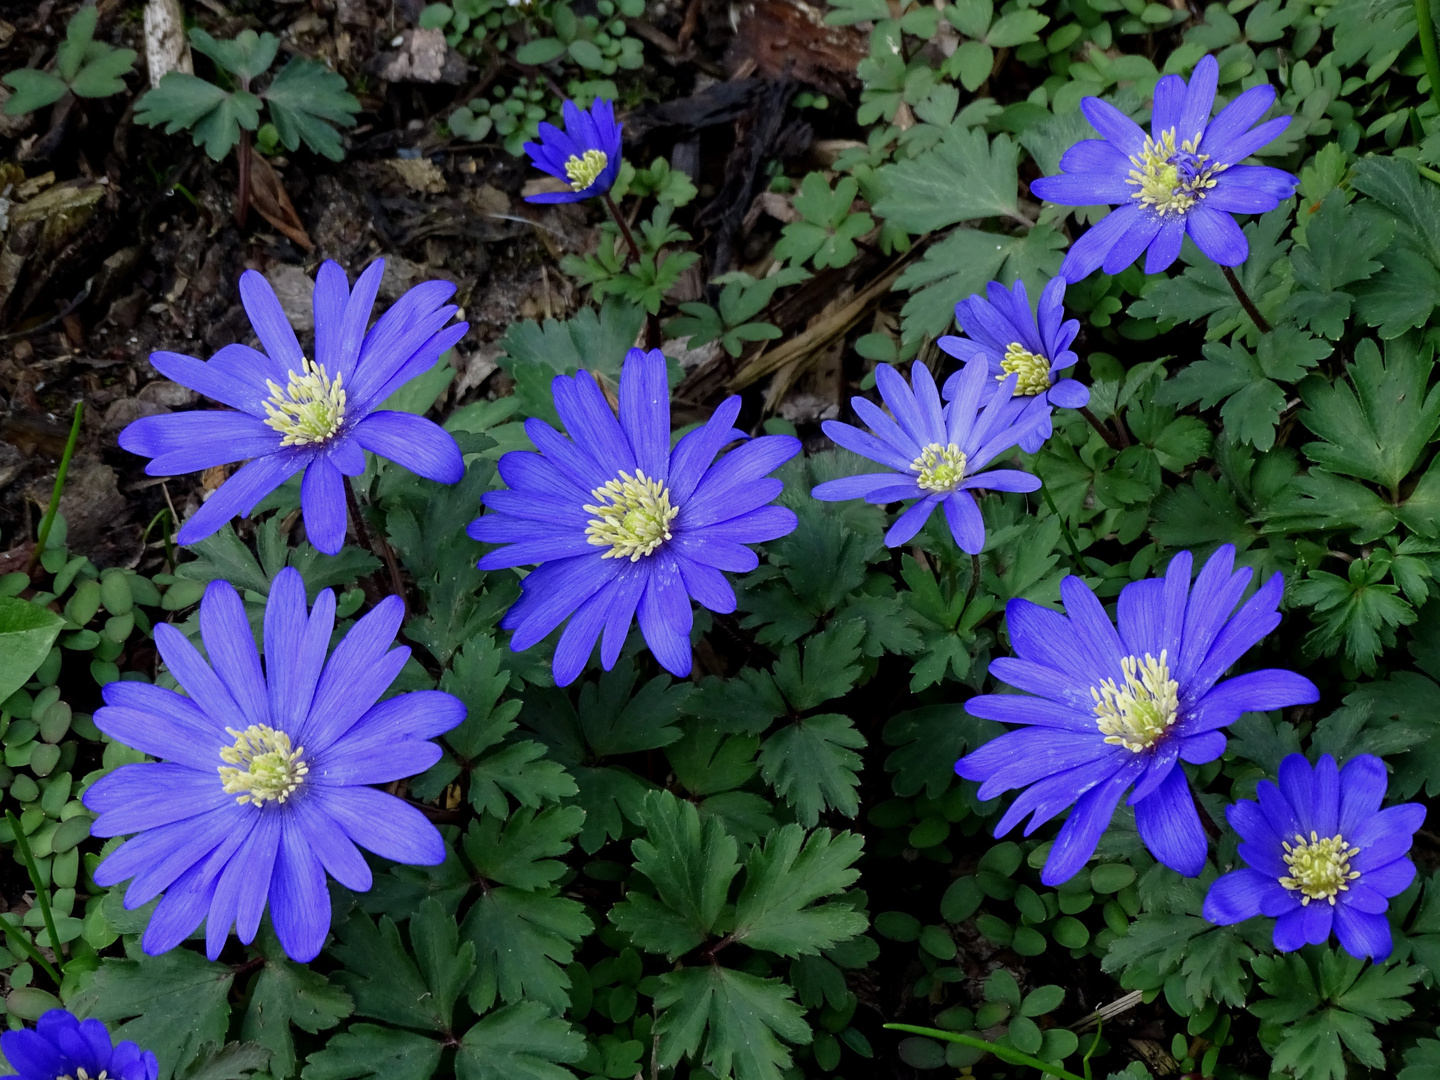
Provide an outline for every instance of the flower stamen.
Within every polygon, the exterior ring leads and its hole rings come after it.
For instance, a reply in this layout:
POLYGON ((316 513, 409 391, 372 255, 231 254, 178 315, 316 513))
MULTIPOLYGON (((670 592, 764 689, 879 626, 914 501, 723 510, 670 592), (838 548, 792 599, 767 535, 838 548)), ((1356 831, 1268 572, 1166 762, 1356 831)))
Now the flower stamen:
POLYGON ((1121 660, 1125 679, 1124 688, 1118 687, 1112 678, 1091 689, 1098 729, 1106 736, 1104 743, 1122 746, 1134 753, 1140 753, 1153 747, 1177 719, 1179 683, 1171 678, 1168 666, 1168 650, 1162 650, 1158 660, 1148 653, 1141 659, 1131 655, 1121 660))
POLYGON ((1003 374, 995 377, 1001 382, 1011 374, 1019 374, 1012 396, 1033 396, 1044 392, 1052 386, 1049 363, 1046 357, 1029 351, 1019 342, 1011 342, 1001 361, 1003 374))
POLYGON ((588 513, 595 515, 588 523, 586 531, 589 544, 609 547, 602 558, 628 558, 633 562, 650 555, 662 544, 672 538, 670 526, 680 509, 671 505, 665 483, 647 477, 642 470, 637 469, 633 477, 622 470, 617 478, 591 492, 597 503, 581 507, 588 513))
POLYGON ((234 745, 220 749, 219 755, 228 765, 218 767, 224 791, 236 795, 238 804, 250 803, 258 807, 272 800, 282 805, 299 787, 309 767, 302 759, 304 747, 293 749, 288 734, 265 725, 257 724, 248 727, 242 732, 229 727, 225 731, 235 739, 234 745))
POLYGON ((1154 136, 1148 136, 1139 152, 1129 157, 1135 167, 1129 172, 1126 183, 1138 189, 1130 196, 1162 216, 1168 213, 1184 214, 1205 198, 1208 191, 1216 185, 1216 175, 1228 168, 1226 164, 1214 163, 1210 155, 1198 153, 1199 137, 1190 138, 1177 146, 1174 127, 1154 136))
POLYGON ((1313 900, 1325 900, 1333 906, 1339 893, 1348 890, 1348 882, 1361 877, 1360 872, 1350 870, 1350 860, 1361 851, 1352 846, 1339 834, 1321 839, 1313 829, 1308 840, 1300 834, 1295 835, 1295 846, 1283 841, 1284 861, 1292 873, 1277 880, 1287 890, 1301 892, 1301 906, 1307 906, 1313 900))
POLYGON ((346 393, 342 386, 342 373, 331 380, 323 366, 306 358, 302 360, 302 372, 289 371, 289 384, 283 389, 272 380, 265 380, 272 396, 263 403, 267 414, 266 425, 283 435, 281 446, 301 446, 326 442, 339 431, 345 415, 346 393))
POLYGON ((576 191, 582 191, 590 187, 608 166, 608 156, 606 152, 593 148, 585 151, 583 156, 572 155, 565 163, 565 170, 572 189, 576 191))
POLYGON ((109 1080, 107 1069, 103 1069, 92 1078, 86 1068, 82 1067, 78 1067, 73 1076, 67 1074, 56 1077, 56 1080, 109 1080))
POLYGON ((958 445, 953 442, 943 446, 937 442, 926 445, 910 465, 912 471, 920 473, 915 483, 924 490, 936 494, 954 492, 964 478, 967 458, 958 445))

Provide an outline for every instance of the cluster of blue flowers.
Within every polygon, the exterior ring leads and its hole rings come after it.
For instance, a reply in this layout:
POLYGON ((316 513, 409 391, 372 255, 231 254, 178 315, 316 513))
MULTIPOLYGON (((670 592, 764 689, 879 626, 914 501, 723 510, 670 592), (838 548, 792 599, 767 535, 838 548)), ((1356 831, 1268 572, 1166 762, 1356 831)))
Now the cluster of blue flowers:
MULTIPOLYGON (((148 953, 168 951, 203 927, 207 955, 218 957, 230 933, 251 942, 267 909, 286 953, 303 962, 319 955, 331 923, 326 875, 357 891, 372 885, 360 847, 405 864, 440 864, 446 852, 438 832, 416 808, 374 786, 424 772, 442 753, 433 740, 465 719, 459 699, 434 690, 383 698, 410 653, 392 646, 404 611, 399 598, 383 599, 330 650, 337 602, 327 589, 309 606, 299 573, 287 568, 276 577, 265 608, 263 662, 238 593, 224 581, 207 588, 198 617, 207 659, 173 626, 156 627, 156 647, 186 694, 136 682, 109 683, 94 722, 109 735, 160 760, 118 768, 86 791, 97 837, 131 835, 94 872, 100 886, 130 881, 124 904, 133 909, 163 894, 142 940, 148 953)), ((1100 268, 1115 274, 1145 253, 1147 273, 1168 268, 1186 235, 1222 267, 1243 262, 1248 246, 1230 214, 1264 212, 1295 191, 1296 178, 1273 168, 1239 164, 1286 128, 1285 116, 1255 126, 1275 98, 1268 85, 1246 91, 1211 120, 1218 64, 1206 56, 1189 82, 1169 75, 1156 85, 1150 134, 1098 98, 1081 106, 1103 139, 1078 142, 1032 191, 1054 204, 1119 206, 1075 244, 1033 311, 1024 285, 995 283, 956 306, 961 333, 938 342, 962 366, 940 387, 920 362, 907 380, 887 364, 875 372, 884 409, 859 396, 851 404, 869 431, 828 420, 825 434, 883 470, 832 480, 813 489, 815 499, 910 503, 884 537, 890 546, 907 543, 939 507, 959 549, 978 555, 986 540, 977 491, 1034 492, 1040 479, 1016 467, 989 467, 1016 448, 1035 453, 1051 434, 1054 408, 1084 408, 1089 390, 1070 376, 1079 322, 1064 319, 1065 286, 1100 268)), ((1022 788, 998 824, 998 836, 1027 818, 1026 835, 1069 808, 1041 874, 1047 885, 1066 881, 1087 862, 1125 795, 1141 838, 1158 860, 1186 876, 1201 873, 1210 848, 1182 764, 1207 764, 1225 751, 1224 729, 1243 713, 1316 701, 1312 682, 1284 669, 1224 675, 1276 626, 1283 584, 1278 573, 1245 599, 1252 574, 1223 546, 1194 575, 1190 552, 1175 555, 1163 576, 1124 587, 1114 620, 1080 577, 1062 582, 1063 613, 1016 599, 1005 610, 1013 656, 995 659, 990 672, 1017 691, 972 697, 968 711, 1015 727, 956 763, 984 799, 1022 788)), ((599 645, 601 666, 612 668, 635 620, 658 663, 678 677, 691 672, 692 600, 719 614, 736 610, 729 574, 756 568, 754 545, 793 532, 796 515, 773 503, 784 485, 770 474, 801 451, 796 438, 739 431, 740 398, 725 400, 707 422, 672 445, 665 357, 632 348, 612 400, 588 371, 553 380, 554 405, 570 437, 533 418, 524 427, 536 450, 506 453, 470 537, 497 546, 478 562, 484 570, 536 565, 502 624, 522 651, 562 628, 552 663, 558 684, 574 681, 599 645)), ((367 450, 441 483, 458 482, 465 468, 455 440, 429 420, 378 406, 463 336, 447 282, 418 284, 369 327, 384 262, 375 261, 353 285, 333 261, 321 265, 314 290, 315 356, 306 357, 269 284, 254 271, 241 276, 240 293, 262 350, 230 344, 208 361, 165 351, 151 356, 156 370, 230 408, 138 419, 119 438, 160 476, 247 461, 179 530, 181 543, 200 542, 299 472, 306 534, 319 551, 337 553, 347 532, 347 479, 364 472, 367 450)), ((1217 879, 1203 909, 1213 923, 1272 916, 1277 950, 1337 937, 1351 954, 1381 958, 1391 951, 1386 906, 1415 876, 1407 853, 1425 810, 1412 804, 1382 809, 1386 770, 1376 757, 1310 763, 1298 754, 1228 814, 1245 866, 1217 879)), ((104 1026, 55 1010, 33 1030, 4 1034, 2 1051, 24 1080, 86 1075, 155 1080, 156 1058, 127 1041, 113 1047, 104 1026)), ((620 126, 603 100, 588 111, 565 105, 566 131, 542 124, 542 143, 525 145, 535 163, 568 187, 529 198, 568 202, 608 193, 620 166, 620 126)))

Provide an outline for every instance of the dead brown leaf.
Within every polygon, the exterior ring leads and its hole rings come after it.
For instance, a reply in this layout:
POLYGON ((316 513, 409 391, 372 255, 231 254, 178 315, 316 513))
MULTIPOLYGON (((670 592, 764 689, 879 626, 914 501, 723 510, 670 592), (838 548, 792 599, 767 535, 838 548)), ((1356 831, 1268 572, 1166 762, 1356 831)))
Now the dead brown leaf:
POLYGON ((315 246, 305 229, 278 175, 268 161, 251 149, 251 205, 261 217, 304 250, 313 251, 315 246))

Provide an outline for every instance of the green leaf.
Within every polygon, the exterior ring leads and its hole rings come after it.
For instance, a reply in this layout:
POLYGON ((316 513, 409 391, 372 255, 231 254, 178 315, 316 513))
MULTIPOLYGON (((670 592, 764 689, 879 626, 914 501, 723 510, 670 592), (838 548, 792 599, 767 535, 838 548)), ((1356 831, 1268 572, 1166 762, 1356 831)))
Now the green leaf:
POLYGON ((667 791, 647 794, 641 814, 647 836, 632 841, 636 869, 655 886, 656 898, 633 889, 610 912, 611 921, 649 951, 665 954, 673 959, 703 943, 718 921, 732 881, 738 872, 737 844, 717 818, 711 816, 702 823, 695 805, 679 800, 667 791))
POLYGON ((240 1033, 241 1038, 257 1043, 269 1051, 269 1072, 279 1080, 295 1075, 297 1063, 291 1025, 311 1034, 333 1027, 353 1011, 354 1003, 348 994, 332 984, 323 974, 291 962, 284 954, 267 926, 260 944, 266 963, 252 983, 240 1033))
POLYGON ((1362 340, 1357 346, 1345 381, 1317 382, 1301 389, 1307 409, 1301 416, 1302 422, 1323 441, 1305 444, 1304 454, 1329 471, 1377 483, 1397 495, 1401 481, 1412 472, 1440 424, 1440 387, 1426 392, 1433 366, 1433 346, 1420 344, 1410 335, 1388 342, 1383 359, 1373 340, 1362 340))
POLYGON ((357 123, 353 114, 360 112, 360 103, 348 90, 345 78, 317 61, 295 56, 281 70, 262 94, 282 143, 289 151, 295 151, 303 141, 310 150, 334 161, 341 161, 344 156, 343 144, 335 126, 352 127, 357 123))
POLYGON ((100 45, 101 51, 88 60, 73 80, 70 87, 77 96, 84 98, 102 98, 125 92, 127 88, 123 77, 132 70, 137 54, 134 50, 114 48, 107 45, 100 45))
POLYGON ((378 926, 362 913, 356 911, 339 931, 340 941, 331 951, 346 966, 334 975, 354 996, 356 1014, 424 1031, 449 1032, 453 1007, 475 968, 475 946, 468 941, 460 945, 458 927, 436 898, 425 899, 410 923, 411 947, 406 947, 393 920, 383 916, 378 926))
POLYGON ((574 836, 584 823, 584 810, 575 806, 551 806, 538 814, 532 809, 519 809, 506 820, 486 813, 467 833, 465 848, 477 873, 487 880, 528 890, 548 887, 565 872, 565 866, 555 858, 572 850, 574 836))
POLYGON ((952 128, 934 147, 915 158, 886 165, 877 171, 877 180, 885 194, 874 204, 875 213, 911 233, 926 233, 966 221, 1003 216, 1029 224, 1018 211, 1018 146, 1003 133, 990 140, 981 128, 952 128))
POLYGON ((0 702, 5 700, 25 685, 47 657, 66 620, 45 607, 12 597, 0 597, 0 702))
POLYGON ((1314 654, 1333 655, 1343 646, 1347 657, 1365 672, 1372 673, 1377 669, 1377 659, 1382 648, 1395 645, 1395 627, 1412 624, 1416 618, 1415 610, 1400 597, 1395 586, 1382 583, 1389 567, 1381 559, 1355 559, 1349 566, 1347 579, 1324 571, 1313 571, 1303 580, 1292 586, 1291 594, 1295 602, 1312 607, 1315 629, 1306 637, 1307 648, 1314 654))
POLYGON ((530 892, 503 885, 485 892, 468 911, 462 928, 468 947, 475 950, 477 966, 467 994, 470 1007, 480 1013, 492 1007, 498 997, 508 1003, 530 1000, 541 1003, 558 1013, 566 1010, 571 980, 565 968, 572 962, 577 945, 594 928, 581 903, 561 896, 553 889, 530 892))
POLYGON ((228 522, 219 531, 189 547, 198 558, 180 564, 176 571, 176 576, 194 581, 207 582, 218 580, 228 581, 238 589, 268 595, 271 581, 250 549, 236 534, 228 522))
POLYGON ((135 121, 148 126, 165 125, 166 135, 189 129, 195 146, 204 146, 207 154, 214 161, 222 160, 239 139, 240 128, 254 131, 259 125, 260 99, 246 90, 228 92, 193 75, 172 70, 164 76, 159 84, 141 97, 136 104, 135 121))
POLYGON ((555 1063, 577 1061, 585 1055, 585 1039, 563 1020, 549 1016, 544 1006, 531 1002, 523 1002, 506 1007, 483 1018, 463 1036, 456 1057, 456 1080, 571 1080, 573 1073, 555 1063))
POLYGON ((802 719, 780 729, 762 744, 759 760, 764 778, 794 810, 797 820, 808 827, 816 825, 821 811, 829 808, 851 819, 859 812, 858 772, 862 762, 855 750, 866 746, 866 740, 848 717, 837 714, 821 714, 802 719))
POLYGON ((21 68, 5 74, 0 80, 15 91, 6 102, 5 115, 16 116, 34 111, 52 104, 63 96, 68 88, 65 82, 54 74, 33 69, 21 68))
POLYGON ((181 946, 155 958, 141 953, 137 938, 125 938, 127 960, 107 958, 101 964, 89 986, 71 998, 67 1006, 77 1017, 98 1019, 110 1026, 117 1041, 129 1039, 154 1052, 160 1062, 159 1080, 167 1080, 190 1065, 206 1047, 220 1047, 226 1042, 230 1013, 229 994, 235 970, 227 965, 208 962, 204 957, 181 946))
POLYGON ((798 646, 790 646, 783 650, 774 667, 773 674, 775 683, 795 711, 803 712, 848 692, 860 675, 862 668, 858 663, 865 627, 858 619, 833 623, 807 640, 802 655, 798 646))
POLYGON ((955 782, 954 765, 969 749, 973 749, 1003 731, 999 724, 968 715, 959 705, 931 705, 898 713, 887 722, 883 732, 883 740, 887 746, 896 747, 885 760, 885 768, 894 774, 893 784, 896 795, 907 797, 923 792, 927 798, 937 799, 955 782))
POLYGON ((1440 1040, 1432 1039, 1421 1039, 1404 1054, 1405 1065, 1396 1076, 1396 1080, 1427 1080, 1440 1074, 1440 1040))
POLYGON ((746 864, 746 883, 737 903, 732 938, 749 946, 791 957, 814 954, 864 932, 869 922, 864 914, 843 903, 814 904, 822 897, 843 891, 857 880, 860 872, 852 866, 863 851, 863 837, 849 832, 833 834, 828 830, 816 830, 807 837, 802 826, 786 825, 752 850, 746 864))
POLYGON ((219 66, 242 80, 248 81, 266 72, 275 59, 279 45, 279 38, 267 32, 258 34, 253 30, 243 30, 232 40, 217 39, 201 28, 192 28, 189 32, 189 39, 193 48, 210 58, 219 66))
POLYGON ((548 319, 542 324, 529 320, 512 323, 501 340, 502 354, 496 359, 500 366, 515 379, 521 414, 561 425, 551 397, 551 382, 557 374, 573 374, 583 368, 616 386, 625 354, 634 344, 645 318, 644 308, 613 298, 606 300, 598 313, 593 308, 583 308, 571 319, 564 322, 548 319))
POLYGON ((277 1072, 270 1049, 252 1042, 233 1042, 220 1049, 214 1050, 197 1061, 185 1074, 183 1080, 241 1080, 264 1068, 268 1075, 282 1077, 293 1075, 294 1064, 292 1059, 290 1073, 277 1072))
POLYGON ((1354 297, 1343 287, 1369 278, 1383 268, 1374 258, 1388 246, 1395 233, 1396 220, 1387 214, 1367 213, 1345 202, 1344 192, 1332 191, 1304 224, 1304 241, 1291 249, 1290 260, 1300 290, 1288 298, 1280 310, 1281 317, 1294 317, 1299 324, 1333 340, 1341 337, 1354 297))
POLYGON ((431 1080, 439 1066, 443 1048, 441 1043, 427 1036, 395 1028, 359 1023, 350 1026, 346 1031, 331 1038, 323 1049, 309 1055, 302 1074, 303 1080, 363 1080, 372 1076, 386 1080, 431 1080))
POLYGON ((791 1052, 780 1040, 807 1045, 813 1037, 802 1010, 792 1000, 793 990, 783 983, 713 965, 702 968, 685 968, 662 975, 654 1004, 663 1011, 655 1029, 660 1039, 659 1061, 663 1067, 673 1067, 684 1057, 709 1069, 716 1077, 734 1076, 735 1080, 783 1080, 782 1071, 791 1065, 791 1052))

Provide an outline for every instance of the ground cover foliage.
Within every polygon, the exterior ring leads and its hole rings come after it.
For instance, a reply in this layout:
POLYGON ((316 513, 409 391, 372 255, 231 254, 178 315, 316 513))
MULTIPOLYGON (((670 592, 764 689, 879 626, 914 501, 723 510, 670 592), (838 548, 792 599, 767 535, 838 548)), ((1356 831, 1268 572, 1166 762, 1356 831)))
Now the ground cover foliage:
MULTIPOLYGON (((783 108, 835 136, 821 168, 772 150, 746 181, 781 214, 757 251, 711 243, 726 227, 696 210, 715 191, 652 151, 630 155, 611 194, 631 216, 637 255, 614 224, 556 262, 575 287, 566 318, 516 320, 497 342, 501 379, 455 399, 450 355, 384 403, 440 422, 464 454, 464 479, 444 486, 372 455, 353 487, 368 533, 325 555, 305 539, 297 478, 211 537, 177 548, 173 515, 144 563, 102 566, 56 521, 26 566, 0 577, 0 682, 7 892, 44 895, 11 904, 0 961, 12 1029, 61 1005, 154 1052, 167 1078, 771 1079, 1035 1075, 977 1048, 882 1029, 891 1021, 961 1032, 1086 1075, 1424 1079, 1440 1068, 1440 847, 1423 829, 1412 852, 1420 874, 1387 908, 1395 950, 1380 964, 1351 957, 1335 941, 1277 953, 1267 918, 1216 927, 1201 914, 1208 886, 1241 863, 1224 809, 1275 777, 1286 755, 1383 758, 1393 803, 1440 795, 1440 403, 1431 315, 1440 302, 1440 125, 1411 4, 1365 0, 1214 3, 844 0, 823 12, 856 51, 849 71, 809 59, 769 82, 783 108), (373 856, 370 891, 330 884, 331 936, 314 962, 294 963, 269 929, 207 961, 202 936, 155 957, 139 948, 154 903, 129 912, 93 875, 118 842, 93 840, 82 792, 107 772, 145 758, 95 727, 98 687, 122 678, 174 685, 153 644, 161 621, 197 641, 206 584, 233 583, 258 634, 273 582, 293 567, 311 600, 333 588, 341 631, 394 590, 408 603, 401 638, 414 650, 391 692, 443 689, 467 707, 433 768, 387 789, 422 808, 446 841, 444 864, 403 867, 373 856), (866 468, 829 442, 801 400, 821 388, 874 395, 876 363, 955 369, 934 340, 954 331, 954 306, 996 279, 1040 294, 1074 239, 1104 211, 1044 205, 1028 192, 1089 129, 1079 102, 1096 94, 1144 124, 1161 74, 1189 74, 1205 54, 1217 57, 1221 100, 1268 82, 1293 123, 1260 159, 1300 178, 1295 197, 1243 223, 1250 255, 1235 271, 1254 312, 1190 241, 1167 273, 1094 273, 1065 292, 1093 421, 1063 408, 1039 452, 1007 451, 1005 463, 1042 479, 1041 491, 982 495, 986 546, 972 561, 938 515, 903 546, 884 546, 896 508, 815 501, 811 488, 866 468), (1260 580, 1284 574, 1283 623, 1239 665, 1300 671, 1320 688, 1319 703, 1240 717, 1222 759, 1185 768, 1210 842, 1205 870, 1189 879, 1154 861, 1123 802, 1088 865, 1055 888, 1040 881, 1056 828, 992 837, 1012 796, 981 802, 954 762, 1005 730, 965 711, 968 698, 999 690, 988 665, 1011 654, 1004 605, 1017 597, 1058 608, 1062 578, 1077 574, 1107 603, 1187 550, 1200 561, 1226 543, 1260 580), (633 628, 614 666, 554 685, 555 635, 517 654, 499 620, 521 593, 516 572, 476 568, 487 548, 466 537, 506 451, 529 448, 523 420, 557 421, 550 380, 585 368, 613 395, 626 350, 652 333, 667 344, 678 435, 734 389, 746 392, 740 428, 801 437, 806 451, 777 470, 796 530, 758 547, 760 567, 735 575, 736 613, 694 612, 692 676, 670 676, 633 628)), ((620 118, 649 104, 640 5, 454 2, 417 10, 413 23, 506 73, 434 121, 438 135, 515 153, 565 97, 617 99, 620 118)), ((217 83, 151 100, 151 118, 218 158, 256 146, 336 157, 355 111, 327 72, 269 42, 230 26, 199 31, 217 83), (326 87, 329 112, 287 112, 286 80, 326 87), (263 75, 271 133, 235 76, 263 75)), ((8 83, 45 109, 62 94, 119 94, 123 59, 83 14, 68 60, 8 83)))

